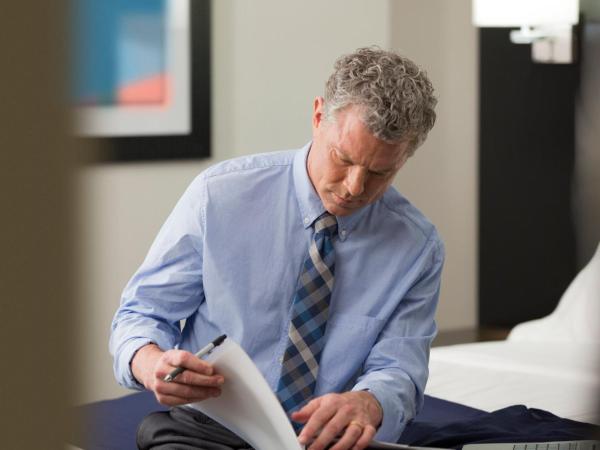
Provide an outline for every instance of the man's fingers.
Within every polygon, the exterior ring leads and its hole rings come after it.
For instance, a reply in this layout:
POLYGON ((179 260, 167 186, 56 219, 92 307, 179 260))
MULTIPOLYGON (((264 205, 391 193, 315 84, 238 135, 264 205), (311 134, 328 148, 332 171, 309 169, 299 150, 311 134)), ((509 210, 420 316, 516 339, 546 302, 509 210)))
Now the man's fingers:
POLYGON ((311 403, 297 413, 292 415, 292 419, 297 420, 305 415, 309 417, 299 437, 299 443, 304 444, 310 443, 307 450, 324 450, 328 445, 332 445, 331 450, 345 450, 352 449, 361 450, 366 449, 376 432, 375 426, 381 421, 381 413, 370 406, 375 399, 372 394, 359 392, 348 392, 341 394, 328 394, 318 398, 319 402, 316 409, 311 403), (309 415, 306 411, 312 412, 309 415))
POLYGON ((312 400, 299 410, 291 414, 291 418, 295 421, 303 423, 307 421, 314 412, 318 409, 320 405, 320 401, 321 397, 312 400))
POLYGON ((366 425, 363 432, 361 436, 355 445, 355 450, 361 450, 367 448, 369 444, 375 435, 376 431, 375 427, 371 425, 366 425))
POLYGON ((155 388, 155 392, 160 394, 173 395, 187 399, 208 398, 220 394, 221 390, 216 387, 205 387, 181 384, 182 383, 174 383, 158 382, 155 388))
MULTIPOLYGON (((345 450, 353 448, 357 446, 362 435, 364 434, 365 428, 357 422, 351 421, 346 427, 345 431, 343 435, 335 445, 330 448, 330 450, 345 450)), ((359 446, 360 449, 365 448, 359 446)))
MULTIPOLYGON (((177 375, 171 383, 176 383, 188 385, 211 387, 221 387, 224 383, 224 377, 221 375, 215 375, 209 376, 197 373, 190 370, 184 370, 183 372, 177 375)), ((175 369, 173 366, 164 366, 156 370, 156 377, 161 380, 164 380, 165 376, 175 369)))
MULTIPOLYGON (((346 441, 351 440, 350 445, 346 446, 338 447, 338 449, 344 449, 349 448, 359 439, 363 427, 355 426, 348 428, 349 418, 344 409, 344 407, 336 412, 335 410, 332 418, 323 422, 322 429, 317 438, 310 446, 308 450, 320 450, 324 449, 339 436, 348 434, 346 441)), ((319 411, 313 417, 318 417, 319 411)))
POLYGON ((210 397, 205 395, 197 398, 185 398, 174 395, 162 394, 155 392, 155 396, 158 402, 163 405, 168 406, 176 406, 185 404, 204 400, 210 397))
POLYGON ((206 375, 208 376, 213 375, 214 371, 212 365, 189 352, 181 350, 171 350, 163 353, 163 361, 174 368, 179 367, 185 368, 197 373, 206 375))
MULTIPOLYGON (((331 408, 327 408, 321 405, 311 416, 299 435, 299 442, 302 444, 306 444, 312 440, 323 428, 332 418, 335 414, 335 409, 331 408)), ((324 448, 324 446, 320 447, 318 446, 314 449, 320 448, 324 448)), ((313 449, 314 443, 309 448, 313 449)), ((341 429, 337 431, 341 431, 341 429)))
MULTIPOLYGON (((154 389, 155 395, 159 401, 161 403, 165 404, 164 401, 177 401, 177 404, 189 403, 195 401, 200 401, 212 397, 220 396, 221 391, 219 388, 213 387, 202 387, 177 383, 167 383, 162 381, 158 381, 154 389), (178 400, 172 400, 173 396, 178 400)), ((170 405, 173 403, 165 403, 170 405)))
POLYGON ((185 369, 182 373, 178 374, 173 381, 182 384, 212 387, 220 387, 224 382, 224 377, 215 373, 212 365, 198 358, 194 355, 186 351, 178 350, 171 350, 164 353, 155 370, 155 376, 162 380, 176 368, 180 367, 185 369))
POLYGON ((186 384, 201 386, 215 387, 219 387, 224 384, 224 377, 221 375, 217 375, 209 376, 203 375, 187 370, 186 370, 175 378, 175 382, 186 384))
POLYGON ((171 406, 204 400, 211 397, 215 397, 221 394, 220 388, 224 382, 224 376, 215 373, 212 365, 198 358, 189 352, 180 350, 170 350, 161 354, 160 358, 156 361, 151 382, 147 387, 153 391, 158 401, 162 404, 171 406), (169 374, 178 367, 186 369, 176 376, 173 381, 168 383, 162 380, 169 374))
POLYGON ((157 401, 161 404, 167 406, 175 406, 180 405, 185 403, 185 400, 179 397, 170 395, 159 394, 155 392, 155 396, 157 401))

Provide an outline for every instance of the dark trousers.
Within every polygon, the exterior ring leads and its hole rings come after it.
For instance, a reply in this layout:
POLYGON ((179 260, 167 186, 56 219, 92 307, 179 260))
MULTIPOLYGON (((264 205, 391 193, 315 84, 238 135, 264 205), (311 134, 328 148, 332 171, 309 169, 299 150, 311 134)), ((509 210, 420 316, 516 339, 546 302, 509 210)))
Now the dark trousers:
POLYGON ((175 407, 169 411, 152 413, 144 418, 137 430, 137 445, 140 450, 198 450, 252 450, 249 444, 221 425, 200 412, 189 408, 175 407))

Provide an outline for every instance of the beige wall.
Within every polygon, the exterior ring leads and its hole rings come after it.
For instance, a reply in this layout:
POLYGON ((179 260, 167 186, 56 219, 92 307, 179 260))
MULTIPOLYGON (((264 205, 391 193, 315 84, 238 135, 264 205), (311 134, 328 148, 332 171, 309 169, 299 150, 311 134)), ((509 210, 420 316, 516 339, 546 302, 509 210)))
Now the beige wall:
POLYGON ((301 146, 310 139, 310 116, 313 97, 322 94, 323 84, 337 56, 360 46, 376 44, 384 48, 391 46, 403 51, 428 69, 440 93, 439 122, 428 143, 417 154, 400 176, 398 186, 436 222, 447 243, 448 257, 439 320, 440 327, 445 329, 466 327, 475 325, 475 162, 474 158, 475 86, 475 33, 468 22, 470 0, 454 0, 455 7, 433 8, 447 2, 406 0, 352 0, 285 2, 277 0, 213 1, 213 157, 211 161, 90 166, 81 172, 79 178, 82 206, 80 251, 82 255, 79 329, 84 351, 81 360, 83 387, 78 400, 83 402, 121 395, 126 392, 114 383, 107 345, 111 318, 117 308, 122 288, 142 260, 154 236, 181 193, 194 176, 211 162, 249 153, 301 146), (426 34, 419 24, 428 24, 432 29, 426 34), (461 61, 460 70, 456 71, 455 60, 461 61), (458 103, 460 114, 453 114, 458 103))
POLYGON ((398 175, 395 185, 433 221, 443 238, 446 246, 446 262, 443 274, 442 291, 437 317, 439 328, 445 330, 475 327, 477 320, 477 190, 478 145, 477 140, 478 64, 477 31, 471 24, 471 1, 465 0, 448 2, 435 0, 404 0, 392 2, 391 21, 391 39, 393 47, 417 61, 426 69, 436 88, 438 97, 437 122, 428 139, 398 175))

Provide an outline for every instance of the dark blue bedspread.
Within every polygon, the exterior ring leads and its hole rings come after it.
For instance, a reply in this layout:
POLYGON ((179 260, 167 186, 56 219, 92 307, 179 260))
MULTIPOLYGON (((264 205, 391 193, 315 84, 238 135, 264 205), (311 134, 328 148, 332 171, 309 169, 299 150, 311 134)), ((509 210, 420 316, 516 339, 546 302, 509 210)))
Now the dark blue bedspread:
MULTIPOLYGON (((444 416, 425 417, 430 413, 420 414, 402 435, 400 442, 417 446, 426 446, 442 448, 459 448, 468 443, 533 442, 554 441, 561 441, 585 439, 598 439, 600 435, 600 427, 558 417, 546 411, 532 408, 528 408, 523 405, 514 405, 490 413, 481 411, 473 412, 450 419, 444 416)), ((438 399, 430 398, 439 409, 449 412, 448 406, 438 399)), ((433 407, 434 403, 430 402, 429 406, 433 407)))
MULTIPOLYGON (((517 405, 491 413, 425 395, 424 407, 415 420, 408 425, 400 440, 401 443, 449 448, 456 448, 471 442, 497 442, 584 439, 598 432, 598 428, 591 425, 559 418, 545 411, 530 409, 517 405)), ((153 411, 166 409, 157 403, 151 393, 143 392, 112 400, 97 402, 75 408, 75 414, 80 422, 80 435, 71 437, 71 443, 86 450, 136 450, 135 435, 137 427, 144 416, 153 411)))

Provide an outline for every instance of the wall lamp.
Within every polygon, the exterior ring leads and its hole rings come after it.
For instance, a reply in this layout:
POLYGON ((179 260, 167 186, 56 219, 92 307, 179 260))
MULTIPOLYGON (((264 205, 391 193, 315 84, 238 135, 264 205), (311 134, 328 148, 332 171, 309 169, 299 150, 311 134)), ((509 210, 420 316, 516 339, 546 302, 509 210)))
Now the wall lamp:
POLYGON ((516 44, 531 44, 532 61, 540 63, 551 63, 566 64, 573 63, 576 59, 576 43, 574 27, 579 21, 579 0, 473 0, 473 23, 479 27, 521 27, 510 32, 510 40, 516 44))

